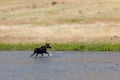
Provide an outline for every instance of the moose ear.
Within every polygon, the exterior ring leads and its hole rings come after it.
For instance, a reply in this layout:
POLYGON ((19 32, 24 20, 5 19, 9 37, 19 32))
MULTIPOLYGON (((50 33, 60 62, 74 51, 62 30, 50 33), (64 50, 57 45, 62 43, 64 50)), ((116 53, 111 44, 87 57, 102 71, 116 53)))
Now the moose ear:
POLYGON ((50 43, 46 43, 46 45, 50 45, 50 43))
POLYGON ((47 44, 50 45, 50 43, 47 44))
POLYGON ((46 45, 50 45, 50 43, 46 43, 46 45))

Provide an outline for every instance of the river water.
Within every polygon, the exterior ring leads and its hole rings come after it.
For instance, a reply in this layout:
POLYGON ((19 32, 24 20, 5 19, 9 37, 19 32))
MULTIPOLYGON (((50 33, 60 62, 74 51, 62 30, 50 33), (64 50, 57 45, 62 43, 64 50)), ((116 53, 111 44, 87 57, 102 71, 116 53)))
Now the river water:
POLYGON ((32 51, 0 51, 0 80, 120 80, 120 52, 89 52, 71 51, 47 51, 52 55, 48 57, 45 53, 44 57, 42 57, 40 55, 37 57, 32 57, 31 59, 30 55, 32 54, 32 51))

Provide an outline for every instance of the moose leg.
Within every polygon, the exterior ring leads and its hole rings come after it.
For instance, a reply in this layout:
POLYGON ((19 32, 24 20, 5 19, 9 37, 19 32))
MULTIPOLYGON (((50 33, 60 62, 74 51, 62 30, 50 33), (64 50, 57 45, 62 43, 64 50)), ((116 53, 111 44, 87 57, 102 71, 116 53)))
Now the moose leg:
POLYGON ((41 53, 41 56, 43 56, 43 53, 41 53))
POLYGON ((35 57, 39 56, 38 55, 38 54, 37 52, 35 57))
POLYGON ((51 55, 47 52, 45 53, 48 54, 49 57, 51 55))
POLYGON ((36 54, 34 53, 30 55, 32 56, 30 57, 32 57, 36 54))

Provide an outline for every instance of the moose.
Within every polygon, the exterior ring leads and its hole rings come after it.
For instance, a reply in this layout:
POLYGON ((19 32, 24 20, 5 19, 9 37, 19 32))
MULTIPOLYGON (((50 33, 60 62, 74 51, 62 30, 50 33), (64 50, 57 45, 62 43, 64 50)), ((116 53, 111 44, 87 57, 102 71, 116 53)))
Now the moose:
POLYGON ((43 53, 48 54, 49 57, 51 55, 47 52, 47 48, 52 48, 50 45, 50 43, 46 43, 45 45, 40 47, 41 48, 35 48, 33 54, 31 54, 31 56, 32 58, 35 54, 36 56, 35 57, 39 56, 38 55, 38 54, 42 54, 40 55, 43 56, 43 53))

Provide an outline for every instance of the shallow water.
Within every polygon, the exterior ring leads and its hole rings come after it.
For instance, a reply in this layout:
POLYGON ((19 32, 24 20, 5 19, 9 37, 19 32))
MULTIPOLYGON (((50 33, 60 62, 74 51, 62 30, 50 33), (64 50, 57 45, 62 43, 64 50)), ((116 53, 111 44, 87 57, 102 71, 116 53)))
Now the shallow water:
POLYGON ((46 55, 43 56, 45 57, 40 57, 40 54, 37 58, 33 57, 31 59, 30 55, 32 54, 32 51, 0 51, 0 80, 119 80, 120 78, 120 52, 88 52, 70 51, 48 51, 53 55, 49 57, 46 55))

